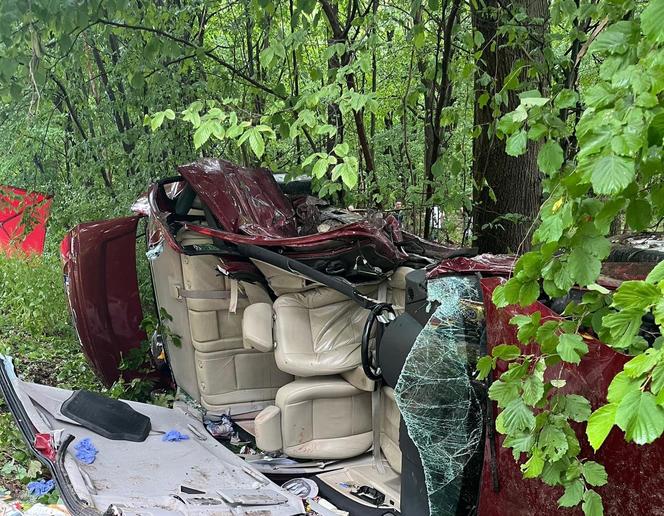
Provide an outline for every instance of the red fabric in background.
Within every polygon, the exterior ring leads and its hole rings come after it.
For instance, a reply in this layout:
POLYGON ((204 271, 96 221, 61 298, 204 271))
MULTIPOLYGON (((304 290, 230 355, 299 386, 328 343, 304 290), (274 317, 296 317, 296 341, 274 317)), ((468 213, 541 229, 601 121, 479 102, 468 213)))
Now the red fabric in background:
POLYGON ((41 254, 44 248, 46 228, 52 201, 52 197, 43 193, 33 192, 18 188, 4 185, 0 185, 0 253, 11 254, 19 250, 26 254, 41 254))

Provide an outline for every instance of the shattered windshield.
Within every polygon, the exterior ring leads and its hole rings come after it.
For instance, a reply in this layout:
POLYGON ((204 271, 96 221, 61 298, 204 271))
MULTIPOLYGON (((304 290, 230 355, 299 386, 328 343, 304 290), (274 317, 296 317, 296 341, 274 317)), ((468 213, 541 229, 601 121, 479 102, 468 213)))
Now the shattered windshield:
POLYGON ((428 285, 428 299, 430 303, 439 303, 428 323, 419 335, 406 361, 395 390, 395 397, 410 436, 419 450, 425 473, 431 515, 454 514, 468 504, 463 499, 469 477, 479 478, 479 471, 468 473, 468 469, 475 464, 482 440, 483 420, 480 400, 471 383, 470 375, 480 351, 481 335, 484 315, 478 279, 474 276, 448 276, 430 281, 428 285))

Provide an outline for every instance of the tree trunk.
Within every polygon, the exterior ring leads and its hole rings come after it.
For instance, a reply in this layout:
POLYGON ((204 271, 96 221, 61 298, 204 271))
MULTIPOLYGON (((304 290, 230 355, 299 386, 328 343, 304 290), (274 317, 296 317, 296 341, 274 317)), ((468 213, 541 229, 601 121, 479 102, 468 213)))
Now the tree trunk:
MULTIPOLYGON (((530 247, 531 230, 541 204, 541 182, 536 160, 539 146, 529 141, 526 154, 518 157, 511 157, 505 153, 505 142, 489 136, 489 128, 494 120, 490 103, 480 109, 478 100, 484 88, 478 81, 476 85, 475 124, 482 129, 480 136, 474 140, 473 147, 474 160, 473 173, 475 181, 473 221, 475 244, 481 252, 500 253, 526 252, 530 247), (508 214, 515 214, 515 217, 503 218, 508 214)), ((478 79, 482 70, 493 78, 494 93, 502 88, 515 60, 525 58, 524 50, 502 46, 506 41, 496 41, 495 52, 491 52, 491 42, 496 39, 496 19, 476 11, 473 17, 474 28, 483 34, 486 46, 481 60, 478 64, 478 79)), ((530 17, 545 17, 548 10, 548 3, 543 0, 516 0, 511 6, 525 8, 530 17)), ((509 112, 518 106, 519 100, 515 94, 510 93, 509 104, 504 111, 509 112)), ((505 3, 495 0, 487 0, 486 5, 494 8, 505 3)), ((537 58, 541 49, 532 48, 531 57, 537 58)))

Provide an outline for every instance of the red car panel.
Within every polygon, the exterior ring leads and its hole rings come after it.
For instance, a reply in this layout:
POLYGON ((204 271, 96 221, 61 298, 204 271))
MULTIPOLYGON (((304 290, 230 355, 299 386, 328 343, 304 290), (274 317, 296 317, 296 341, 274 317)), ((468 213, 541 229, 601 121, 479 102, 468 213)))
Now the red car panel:
POLYGON ((48 221, 52 197, 48 195, 36 192, 31 192, 15 187, 0 185, 0 250, 6 253, 10 253, 17 249, 27 254, 41 254, 44 247, 47 221, 48 221), (26 234, 26 220, 29 221, 29 230, 26 234))
POLYGON ((80 224, 70 231, 61 246, 66 286, 74 323, 85 354, 97 374, 105 385, 109 386, 119 379, 121 372, 118 368, 123 355, 146 339, 145 332, 139 328, 143 318, 136 271, 136 232, 139 216, 80 224))
MULTIPOLYGON (((576 429, 582 448, 581 457, 597 461, 605 466, 610 481, 606 486, 595 488, 602 497, 606 515, 660 515, 664 506, 664 491, 661 487, 661 458, 664 454, 664 439, 660 438, 650 445, 642 446, 625 442, 623 433, 615 427, 598 452, 594 454, 585 437, 585 425, 579 424, 576 429)), ((479 511, 480 516, 558 515, 562 513, 555 502, 563 493, 563 489, 550 487, 538 480, 524 479, 518 465, 513 459, 511 450, 501 447, 505 437, 496 433, 494 450, 496 459, 498 490, 494 490, 492 468, 491 440, 486 438, 479 511)), ((604 403, 609 383, 630 357, 617 352, 595 339, 587 336, 589 351, 578 366, 560 365, 547 369, 547 379, 559 376, 567 381, 562 393, 578 393, 588 398, 594 410, 604 403)), ((499 344, 519 344, 514 326, 508 322, 515 315, 540 311, 544 319, 560 318, 557 314, 539 302, 525 309, 515 306, 499 309, 491 302, 492 292, 504 279, 494 277, 481 279, 486 315, 488 350, 499 344)), ((565 514, 582 515, 581 508, 564 509, 565 514)), ((493 378, 498 378, 503 371, 496 371, 493 378)), ((494 415, 500 413, 494 403, 494 415)))
POLYGON ((223 228, 229 232, 273 238, 293 237, 298 235, 294 207, 286 196, 282 193, 272 173, 265 169, 243 167, 224 160, 216 159, 205 159, 197 162, 179 167, 178 170, 196 192, 202 201, 216 217, 223 228))

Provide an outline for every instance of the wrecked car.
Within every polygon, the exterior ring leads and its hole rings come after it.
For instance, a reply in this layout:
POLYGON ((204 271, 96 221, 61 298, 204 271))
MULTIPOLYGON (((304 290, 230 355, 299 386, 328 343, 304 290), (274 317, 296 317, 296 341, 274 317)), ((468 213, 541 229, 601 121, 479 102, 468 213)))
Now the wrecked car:
MULTIPOLYGON (((495 345, 519 342, 509 321, 512 315, 540 310, 546 317, 560 317, 557 303, 542 298, 533 307, 498 309, 491 303, 491 291, 510 275, 515 258, 488 256, 427 242, 402 230, 394 216, 335 209, 308 195, 306 182, 278 183, 271 172, 210 159, 180 167, 178 176, 156 182, 134 206, 135 216, 77 225, 62 242, 65 281, 73 320, 89 363, 106 385, 136 373, 121 368, 122 358, 149 340, 155 365, 179 391, 172 409, 22 382, 8 356, 2 359, 0 387, 32 451, 50 469, 72 514, 173 515, 262 515, 331 514, 415 516, 557 514, 558 490, 523 478, 519 468, 493 427, 498 408, 486 398, 488 383, 476 381, 475 363, 495 345), (161 331, 148 336, 140 325, 144 317, 137 275, 137 232, 144 227, 149 265, 161 331)), ((597 455, 612 479, 611 490, 600 490, 608 513, 652 514, 664 501, 656 481, 662 442, 643 448, 627 443, 615 429, 597 455)), ((591 352, 578 369, 557 371, 573 391, 585 395, 596 407, 603 401, 609 381, 627 358, 588 336, 591 352)), ((602 281, 609 288, 646 274, 649 267, 609 266, 602 281)), ((593 454, 578 429, 585 457, 593 454)))

